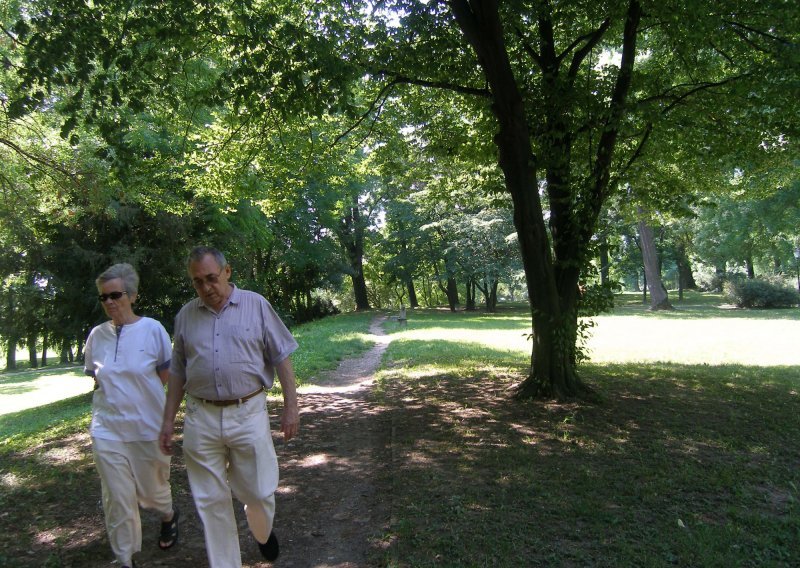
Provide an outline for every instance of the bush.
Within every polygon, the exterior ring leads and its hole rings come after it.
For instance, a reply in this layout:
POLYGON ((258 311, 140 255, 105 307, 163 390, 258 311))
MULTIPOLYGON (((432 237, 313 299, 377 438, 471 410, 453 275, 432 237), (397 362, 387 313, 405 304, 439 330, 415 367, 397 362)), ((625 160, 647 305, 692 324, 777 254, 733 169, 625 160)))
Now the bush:
POLYGON ((730 302, 741 308, 786 308, 800 304, 800 294, 795 290, 786 286, 785 282, 777 278, 759 278, 755 279, 737 279, 726 282, 724 288, 725 295, 730 302))

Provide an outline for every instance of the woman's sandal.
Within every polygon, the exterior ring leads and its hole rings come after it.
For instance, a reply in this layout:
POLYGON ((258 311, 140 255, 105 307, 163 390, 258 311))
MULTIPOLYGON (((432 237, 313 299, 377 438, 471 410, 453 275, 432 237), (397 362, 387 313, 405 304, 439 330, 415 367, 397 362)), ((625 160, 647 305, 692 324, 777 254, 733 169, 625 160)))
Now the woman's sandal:
POLYGON ((173 518, 169 521, 161 523, 158 545, 161 550, 166 550, 175 545, 178 539, 179 532, 178 531, 179 509, 174 506, 173 518))

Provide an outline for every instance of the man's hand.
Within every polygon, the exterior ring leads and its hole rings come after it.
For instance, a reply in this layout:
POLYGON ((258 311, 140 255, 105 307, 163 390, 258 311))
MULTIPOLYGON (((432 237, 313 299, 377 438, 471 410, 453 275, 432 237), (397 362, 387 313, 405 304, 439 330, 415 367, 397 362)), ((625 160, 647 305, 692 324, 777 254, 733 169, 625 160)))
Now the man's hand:
POLYGON ((169 421, 165 420, 162 424, 161 431, 159 437, 159 445, 163 454, 168 455, 173 455, 173 443, 174 425, 174 421, 169 421))
POLYGON ((281 430, 284 436, 284 441, 287 442, 292 438, 297 435, 299 428, 299 413, 296 405, 291 405, 284 407, 281 418, 281 430))

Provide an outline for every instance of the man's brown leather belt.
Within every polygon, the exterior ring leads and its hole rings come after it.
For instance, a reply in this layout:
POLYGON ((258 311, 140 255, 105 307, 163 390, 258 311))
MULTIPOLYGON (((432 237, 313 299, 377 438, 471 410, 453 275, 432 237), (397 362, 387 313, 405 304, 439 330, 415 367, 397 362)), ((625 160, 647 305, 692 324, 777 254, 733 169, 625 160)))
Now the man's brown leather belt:
POLYGON ((237 399, 227 400, 220 400, 198 399, 203 402, 217 406, 223 407, 236 404, 236 406, 252 398, 261 393, 264 389, 260 389, 243 397, 237 399))

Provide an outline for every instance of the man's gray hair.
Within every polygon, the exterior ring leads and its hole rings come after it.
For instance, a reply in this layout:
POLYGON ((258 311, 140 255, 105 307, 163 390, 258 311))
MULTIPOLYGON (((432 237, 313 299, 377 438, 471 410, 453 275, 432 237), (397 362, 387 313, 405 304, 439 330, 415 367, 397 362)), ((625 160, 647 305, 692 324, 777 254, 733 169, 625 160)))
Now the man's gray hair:
POLYGON ((213 256, 220 269, 224 269, 227 265, 226 259, 223 253, 214 247, 206 246, 197 246, 191 250, 188 256, 187 269, 192 263, 201 261, 205 256, 209 255, 213 256))
POLYGON ((98 289, 105 283, 116 278, 122 279, 125 290, 130 297, 138 294, 139 276, 133 266, 127 263, 119 263, 113 265, 100 274, 95 281, 98 289))

